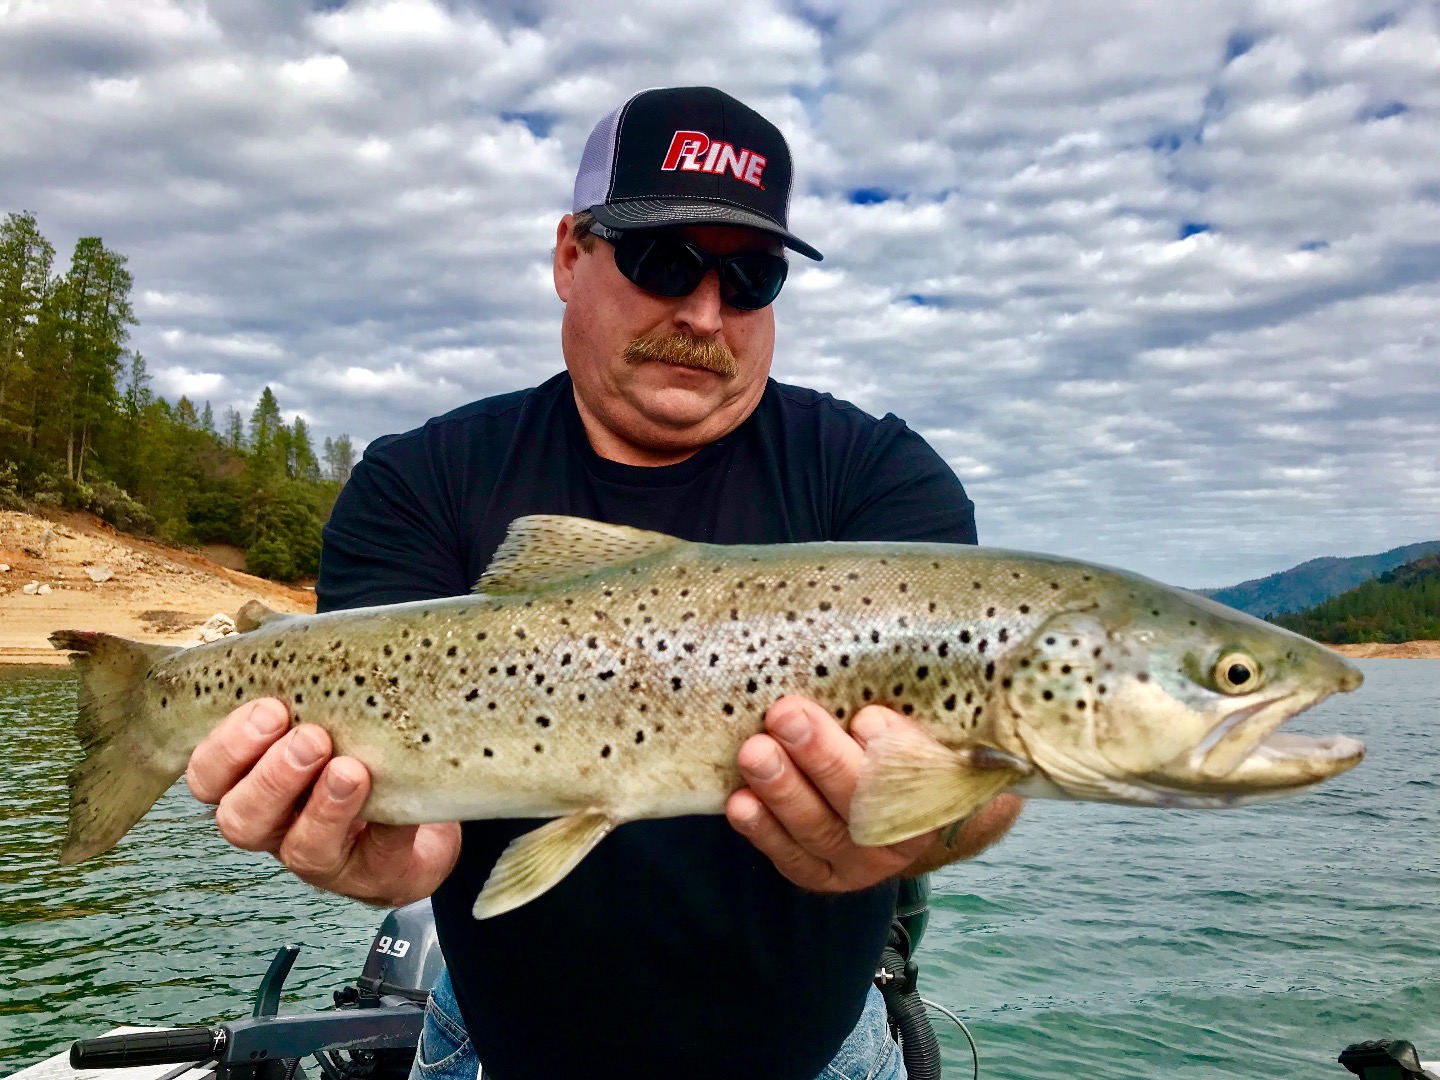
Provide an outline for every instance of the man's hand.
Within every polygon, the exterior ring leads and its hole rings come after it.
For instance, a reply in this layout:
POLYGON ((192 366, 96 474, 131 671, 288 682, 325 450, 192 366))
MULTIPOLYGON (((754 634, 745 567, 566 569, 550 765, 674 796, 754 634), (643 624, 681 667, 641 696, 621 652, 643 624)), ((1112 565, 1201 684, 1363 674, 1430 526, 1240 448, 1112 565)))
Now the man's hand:
POLYGON ((966 821, 949 849, 941 843, 939 830, 887 847, 860 847, 849 838, 848 813, 867 743, 893 724, 910 724, 900 713, 869 705, 855 715, 848 734, 828 712, 810 699, 788 695, 771 706, 765 717, 768 734, 755 735, 741 746, 737 762, 749 785, 730 795, 725 812, 733 827, 751 840, 776 866, 785 877, 801 887, 819 892, 846 892, 867 888, 891 877, 928 870, 958 858, 970 857, 1003 835, 1023 804, 1016 796, 1001 795, 966 821))
POLYGON ((355 757, 334 757, 327 732, 315 725, 301 725, 290 731, 287 707, 274 697, 251 701, 234 710, 193 752, 185 778, 196 799, 217 806, 216 821, 224 838, 244 850, 268 851, 306 883, 360 900, 386 906, 398 906, 429 896, 448 874, 458 858, 461 834, 458 823, 394 826, 360 822, 356 817, 370 790, 369 771, 355 757))

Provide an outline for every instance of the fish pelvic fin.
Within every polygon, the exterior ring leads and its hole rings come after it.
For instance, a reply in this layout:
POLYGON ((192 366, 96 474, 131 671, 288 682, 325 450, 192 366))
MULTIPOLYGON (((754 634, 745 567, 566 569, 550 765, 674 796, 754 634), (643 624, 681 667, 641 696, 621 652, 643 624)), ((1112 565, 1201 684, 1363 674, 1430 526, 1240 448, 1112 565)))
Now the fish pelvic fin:
POLYGON ((68 866, 110 849, 151 807, 186 768, 191 747, 179 746, 146 703, 143 691, 151 666, 180 650, 176 646, 142 643, 103 633, 83 631, 58 631, 49 637, 56 649, 68 650, 80 680, 78 714, 73 728, 85 755, 69 776, 70 802, 68 833, 59 861, 68 866))
POLYGON ((498 859, 475 902, 472 913, 476 919, 488 918, 513 910, 547 891, 567 875, 619 823, 605 810, 589 808, 552 821, 513 840, 498 859))
POLYGON ((880 846, 893 844, 954 823, 966 817, 1030 772, 1027 764, 1005 753, 985 748, 951 750, 919 730, 898 729, 869 741, 849 812, 849 828, 852 839, 861 846, 880 846))
POLYGON ((475 585, 473 592, 496 596, 526 593, 574 579, 601 575, 616 568, 686 545, 686 541, 661 533, 603 523, 583 518, 554 515, 529 515, 513 520, 496 554, 475 585))

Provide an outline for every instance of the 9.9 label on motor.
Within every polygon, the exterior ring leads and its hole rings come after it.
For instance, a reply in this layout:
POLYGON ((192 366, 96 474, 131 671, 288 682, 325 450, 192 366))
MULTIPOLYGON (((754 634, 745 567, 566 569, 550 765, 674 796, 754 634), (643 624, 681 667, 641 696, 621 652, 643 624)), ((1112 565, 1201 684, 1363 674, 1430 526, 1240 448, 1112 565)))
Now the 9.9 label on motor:
POLYGON ((403 957, 407 954, 411 944, 409 940, 397 938, 393 939, 388 936, 380 936, 373 951, 386 955, 397 957, 403 957))

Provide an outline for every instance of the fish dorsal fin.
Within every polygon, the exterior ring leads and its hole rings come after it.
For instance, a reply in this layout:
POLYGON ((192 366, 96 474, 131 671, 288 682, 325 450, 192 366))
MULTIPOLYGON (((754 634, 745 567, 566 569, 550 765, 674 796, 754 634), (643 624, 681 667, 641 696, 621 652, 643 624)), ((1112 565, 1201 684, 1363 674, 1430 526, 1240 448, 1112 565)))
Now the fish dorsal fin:
POLYGON ((605 572, 684 545, 688 542, 665 534, 574 517, 554 515, 530 515, 513 520, 501 545, 473 589, 488 596, 527 593, 565 581, 605 572))
POLYGON ((283 613, 275 611, 256 599, 252 599, 241 607, 234 618, 237 633, 245 633, 277 620, 283 620, 291 617, 283 613))

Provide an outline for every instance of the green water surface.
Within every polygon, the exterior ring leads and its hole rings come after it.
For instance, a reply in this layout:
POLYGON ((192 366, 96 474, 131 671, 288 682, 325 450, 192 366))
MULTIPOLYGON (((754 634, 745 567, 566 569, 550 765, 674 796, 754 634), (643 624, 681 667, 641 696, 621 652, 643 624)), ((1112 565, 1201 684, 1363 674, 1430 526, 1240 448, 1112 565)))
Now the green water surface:
MULTIPOLYGON (((1440 753, 1434 732, 1440 713, 1440 661, 1367 661, 1363 690, 1327 703, 1292 726, 1313 732, 1339 731, 1365 739, 1371 754, 1362 766, 1315 793, 1285 802, 1224 812, 1157 811, 1081 804, 1031 803, 1009 839, 979 859, 936 875, 930 927, 920 953, 922 993, 960 1012, 980 1044, 983 1077, 1011 1080, 1175 1078, 1349 1077, 1334 1061, 1347 1042, 1379 1037, 1409 1037, 1427 1058, 1440 1058, 1440 753)), ((254 988, 278 945, 305 946, 287 985, 285 1011, 329 1006, 331 991, 358 975, 381 912, 307 888, 267 857, 232 850, 219 839, 209 815, 179 783, 114 851, 75 868, 55 864, 67 810, 64 775, 77 757, 69 729, 75 682, 65 670, 0 670, 0 1074, 7 1074, 118 1024, 185 1024, 247 1014, 254 988)), ((941 1027, 947 1077, 969 1077, 971 1055, 962 1037, 941 1027)))

